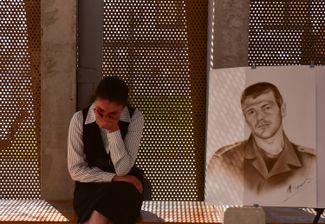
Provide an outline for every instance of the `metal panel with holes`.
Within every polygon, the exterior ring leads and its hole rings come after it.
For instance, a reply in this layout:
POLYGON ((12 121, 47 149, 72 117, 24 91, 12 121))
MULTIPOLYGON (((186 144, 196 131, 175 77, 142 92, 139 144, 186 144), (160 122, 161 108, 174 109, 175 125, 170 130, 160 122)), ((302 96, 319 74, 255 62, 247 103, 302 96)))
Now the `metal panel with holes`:
POLYGON ((133 2, 104 0, 104 21, 103 72, 104 76, 118 75, 125 80, 130 88, 131 104, 139 109, 145 116, 145 127, 137 163, 145 172, 152 185, 152 199, 157 200, 203 200, 204 172, 205 99, 206 85, 206 52, 207 30, 207 1, 148 1, 138 0, 133 2))
POLYGON ((0 194, 0 199, 25 198, 40 198, 40 174, 39 166, 40 144, 40 37, 41 33, 40 28, 40 0, 17 0, 13 1, 5 0, 0 2, 0 11, 1 15, 0 22, 0 90, 0 120, 1 124, 0 135, 0 171, 1 175, 0 182, 1 187, 0 194))
POLYGON ((250 11, 249 38, 249 65, 308 65, 312 64, 319 65, 325 65, 325 1, 321 0, 286 0, 282 1, 270 0, 251 0, 250 11))

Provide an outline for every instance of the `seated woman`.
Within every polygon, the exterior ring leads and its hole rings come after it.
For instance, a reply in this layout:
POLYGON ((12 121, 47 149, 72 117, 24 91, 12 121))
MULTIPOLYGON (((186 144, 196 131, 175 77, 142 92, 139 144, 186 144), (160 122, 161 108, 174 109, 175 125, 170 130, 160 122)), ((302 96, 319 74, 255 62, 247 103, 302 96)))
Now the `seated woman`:
POLYGON ((143 199, 142 195, 143 187, 143 172, 134 166, 138 153, 144 122, 143 116, 139 110, 135 109, 128 105, 128 88, 124 81, 116 77, 107 77, 101 80, 101 81, 96 89, 94 102, 88 107, 75 113, 71 120, 69 129, 68 142, 68 169, 71 176, 75 183, 74 198, 73 203, 79 222, 89 224, 95 223, 100 224, 116 223, 117 224, 130 224, 135 223, 140 213, 142 203, 143 199))

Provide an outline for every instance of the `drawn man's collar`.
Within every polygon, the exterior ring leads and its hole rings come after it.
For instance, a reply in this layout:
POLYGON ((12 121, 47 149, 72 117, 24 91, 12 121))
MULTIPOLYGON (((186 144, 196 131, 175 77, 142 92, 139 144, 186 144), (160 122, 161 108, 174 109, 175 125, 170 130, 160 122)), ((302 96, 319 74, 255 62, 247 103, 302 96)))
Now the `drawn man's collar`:
MULTIPOLYGON (((94 122, 96 121, 96 117, 94 112, 95 104, 93 103, 90 107, 86 118, 85 120, 85 124, 89 124, 94 122)), ((129 112, 127 107, 125 106, 122 112, 119 120, 121 121, 130 123, 131 120, 129 112)))
POLYGON ((252 163, 253 165, 265 178, 273 176, 277 174, 291 170, 291 166, 297 167, 301 167, 302 163, 299 158, 293 145, 289 140, 285 134, 284 135, 284 148, 270 172, 267 171, 266 165, 259 151, 260 150, 256 144, 254 139, 253 136, 250 136, 244 149, 245 154, 245 158, 250 160, 254 160, 252 163))

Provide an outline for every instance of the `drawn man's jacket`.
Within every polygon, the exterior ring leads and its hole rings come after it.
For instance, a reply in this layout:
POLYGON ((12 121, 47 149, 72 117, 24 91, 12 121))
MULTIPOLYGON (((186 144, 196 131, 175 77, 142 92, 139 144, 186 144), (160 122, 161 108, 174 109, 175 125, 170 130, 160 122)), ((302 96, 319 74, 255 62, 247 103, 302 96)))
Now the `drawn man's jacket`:
POLYGON ((262 151, 255 143, 253 136, 250 136, 247 140, 223 147, 215 153, 209 162, 207 170, 207 200, 216 203, 217 198, 236 204, 258 204, 294 206, 302 200, 305 206, 316 204, 316 163, 315 150, 297 145, 289 141, 284 133, 284 147, 282 151, 276 159, 273 166, 268 170, 262 151), (220 196, 220 194, 229 194, 229 190, 233 192, 231 197, 220 196), (221 180, 229 183, 219 184, 221 180), (244 198, 243 202, 237 198, 244 198), (224 189, 223 185, 227 185, 224 189), (306 198, 306 194, 310 195, 306 198))

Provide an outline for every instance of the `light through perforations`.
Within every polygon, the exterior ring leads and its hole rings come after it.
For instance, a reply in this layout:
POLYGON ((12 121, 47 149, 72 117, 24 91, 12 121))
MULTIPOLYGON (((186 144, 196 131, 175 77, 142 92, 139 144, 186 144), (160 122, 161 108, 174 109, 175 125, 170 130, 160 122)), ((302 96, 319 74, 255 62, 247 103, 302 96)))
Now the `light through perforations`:
POLYGON ((0 120, 1 124, 0 135, 0 170, 1 174, 0 185, 1 185, 0 198, 2 199, 25 198, 40 198, 40 192, 39 160, 40 104, 40 75, 39 71, 40 59, 40 0, 25 1, 21 0, 5 0, 0 2, 0 9, 1 13, 0 24, 0 64, 1 68, 0 73, 0 120))
POLYGON ((195 201, 144 201, 142 207, 142 216, 144 220, 149 222, 156 223, 160 223, 164 222, 169 223, 223 223, 223 214, 226 208, 226 207, 217 206, 206 204, 205 202, 199 201, 193 202, 195 201))
POLYGON ((6 200, 0 199, 0 223, 5 222, 5 223, 12 222, 20 222, 24 223, 29 222, 37 222, 41 223, 48 222, 68 222, 69 220, 61 214, 61 213, 48 203, 46 201, 37 199, 29 200, 12 200, 14 199, 6 200))
POLYGON ((104 37, 103 60, 103 72, 105 76, 117 75, 126 80, 130 88, 131 104, 141 110, 145 118, 145 127, 137 163, 145 172, 152 186, 152 196, 154 200, 198 200, 198 182, 195 158, 197 151, 195 147, 193 113, 193 89, 198 88, 192 86, 189 70, 188 40, 186 10, 186 1, 146 1, 138 0, 133 2, 104 0, 104 37))
POLYGON ((312 64, 319 65, 325 65, 325 1, 321 0, 288 0, 284 1, 266 0, 251 0, 250 9, 249 40, 249 65, 308 65, 312 64))

